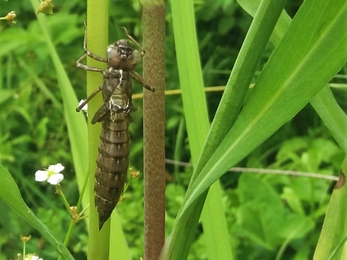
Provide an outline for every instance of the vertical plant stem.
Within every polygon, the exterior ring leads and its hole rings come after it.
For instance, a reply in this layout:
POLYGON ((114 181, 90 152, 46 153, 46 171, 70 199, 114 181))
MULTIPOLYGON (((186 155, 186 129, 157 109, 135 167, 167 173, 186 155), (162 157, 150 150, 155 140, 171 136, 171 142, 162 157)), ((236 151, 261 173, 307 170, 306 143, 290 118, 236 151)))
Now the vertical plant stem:
POLYGON ((144 206, 144 234, 145 238, 144 247, 144 259, 158 259, 162 248, 164 244, 165 218, 165 151, 164 140, 165 118, 165 3, 161 0, 155 1, 142 1, 143 7, 143 26, 144 46, 146 53, 144 60, 144 78, 149 85, 155 88, 155 93, 145 91, 144 96, 144 195, 145 199, 144 206))
MULTIPOLYGON (((88 127, 89 161, 90 199, 90 220, 88 252, 88 259, 109 259, 109 244, 110 226, 109 221, 104 225, 103 229, 99 232, 98 217, 94 201, 94 185, 95 179, 94 177, 96 164, 95 163, 97 153, 100 131, 100 124, 91 125, 89 120, 88 127)), ((87 48, 94 53, 99 55, 104 56, 108 41, 108 0, 89 0, 87 4, 87 48)), ((101 74, 93 72, 87 72, 87 97, 102 83, 102 78, 101 74)), ((88 105, 88 114, 92 116, 96 113, 97 108, 101 106, 101 97, 99 96, 90 101, 88 105)), ((88 58, 87 61, 88 66, 103 68, 105 68, 105 64, 101 64, 92 59, 88 58)))

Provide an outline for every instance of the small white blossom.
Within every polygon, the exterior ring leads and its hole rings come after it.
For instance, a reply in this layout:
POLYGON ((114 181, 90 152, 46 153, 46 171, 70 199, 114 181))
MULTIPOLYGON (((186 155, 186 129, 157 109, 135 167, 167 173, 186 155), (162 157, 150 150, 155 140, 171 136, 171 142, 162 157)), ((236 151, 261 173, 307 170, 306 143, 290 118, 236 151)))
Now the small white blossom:
POLYGON ((26 260, 43 260, 43 259, 35 255, 29 254, 23 259, 26 260))
POLYGON ((59 163, 55 165, 50 165, 47 170, 44 171, 40 170, 36 171, 35 176, 35 180, 39 182, 46 181, 53 185, 56 185, 62 181, 64 177, 60 172, 64 170, 65 167, 61 164, 59 163))

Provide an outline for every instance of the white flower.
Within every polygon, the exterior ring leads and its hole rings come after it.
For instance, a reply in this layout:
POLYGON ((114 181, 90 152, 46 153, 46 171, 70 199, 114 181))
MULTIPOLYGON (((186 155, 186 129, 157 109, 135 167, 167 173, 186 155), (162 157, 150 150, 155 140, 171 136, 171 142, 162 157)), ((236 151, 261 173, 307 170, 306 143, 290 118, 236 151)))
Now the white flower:
POLYGON ((50 184, 55 185, 56 185, 62 181, 64 177, 60 172, 64 170, 65 167, 59 163, 55 165, 50 165, 47 170, 44 171, 40 170, 36 171, 35 176, 35 180, 40 182, 45 181, 47 180, 50 184))
POLYGON ((35 255, 29 254, 23 259, 26 260, 43 260, 43 259, 35 255))

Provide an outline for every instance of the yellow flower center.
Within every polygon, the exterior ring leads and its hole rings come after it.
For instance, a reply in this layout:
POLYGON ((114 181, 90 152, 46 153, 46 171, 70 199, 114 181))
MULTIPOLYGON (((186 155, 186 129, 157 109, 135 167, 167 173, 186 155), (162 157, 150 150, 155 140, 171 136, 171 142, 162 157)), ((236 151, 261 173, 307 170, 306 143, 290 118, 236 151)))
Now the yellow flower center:
POLYGON ((53 175, 54 175, 54 171, 52 170, 48 170, 47 172, 47 176, 50 177, 53 175))

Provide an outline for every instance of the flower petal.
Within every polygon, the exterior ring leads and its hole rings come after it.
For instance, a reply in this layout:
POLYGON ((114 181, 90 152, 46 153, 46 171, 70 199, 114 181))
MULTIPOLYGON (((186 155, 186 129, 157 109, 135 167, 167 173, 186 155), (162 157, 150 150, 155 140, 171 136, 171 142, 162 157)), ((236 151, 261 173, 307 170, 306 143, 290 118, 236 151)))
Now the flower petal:
POLYGON ((37 172, 36 170, 35 176, 35 180, 41 182, 47 180, 48 176, 48 175, 47 171, 38 170, 37 172))
POLYGON ((55 165, 51 165, 48 167, 48 171, 53 171, 55 173, 59 173, 64 170, 65 167, 60 163, 59 163, 55 165))
POLYGON ((57 185, 59 183, 64 179, 64 175, 59 173, 57 173, 52 175, 48 178, 47 182, 48 180, 48 182, 53 185, 57 185))
POLYGON ((43 259, 35 255, 29 254, 23 259, 26 260, 43 260, 43 259))

